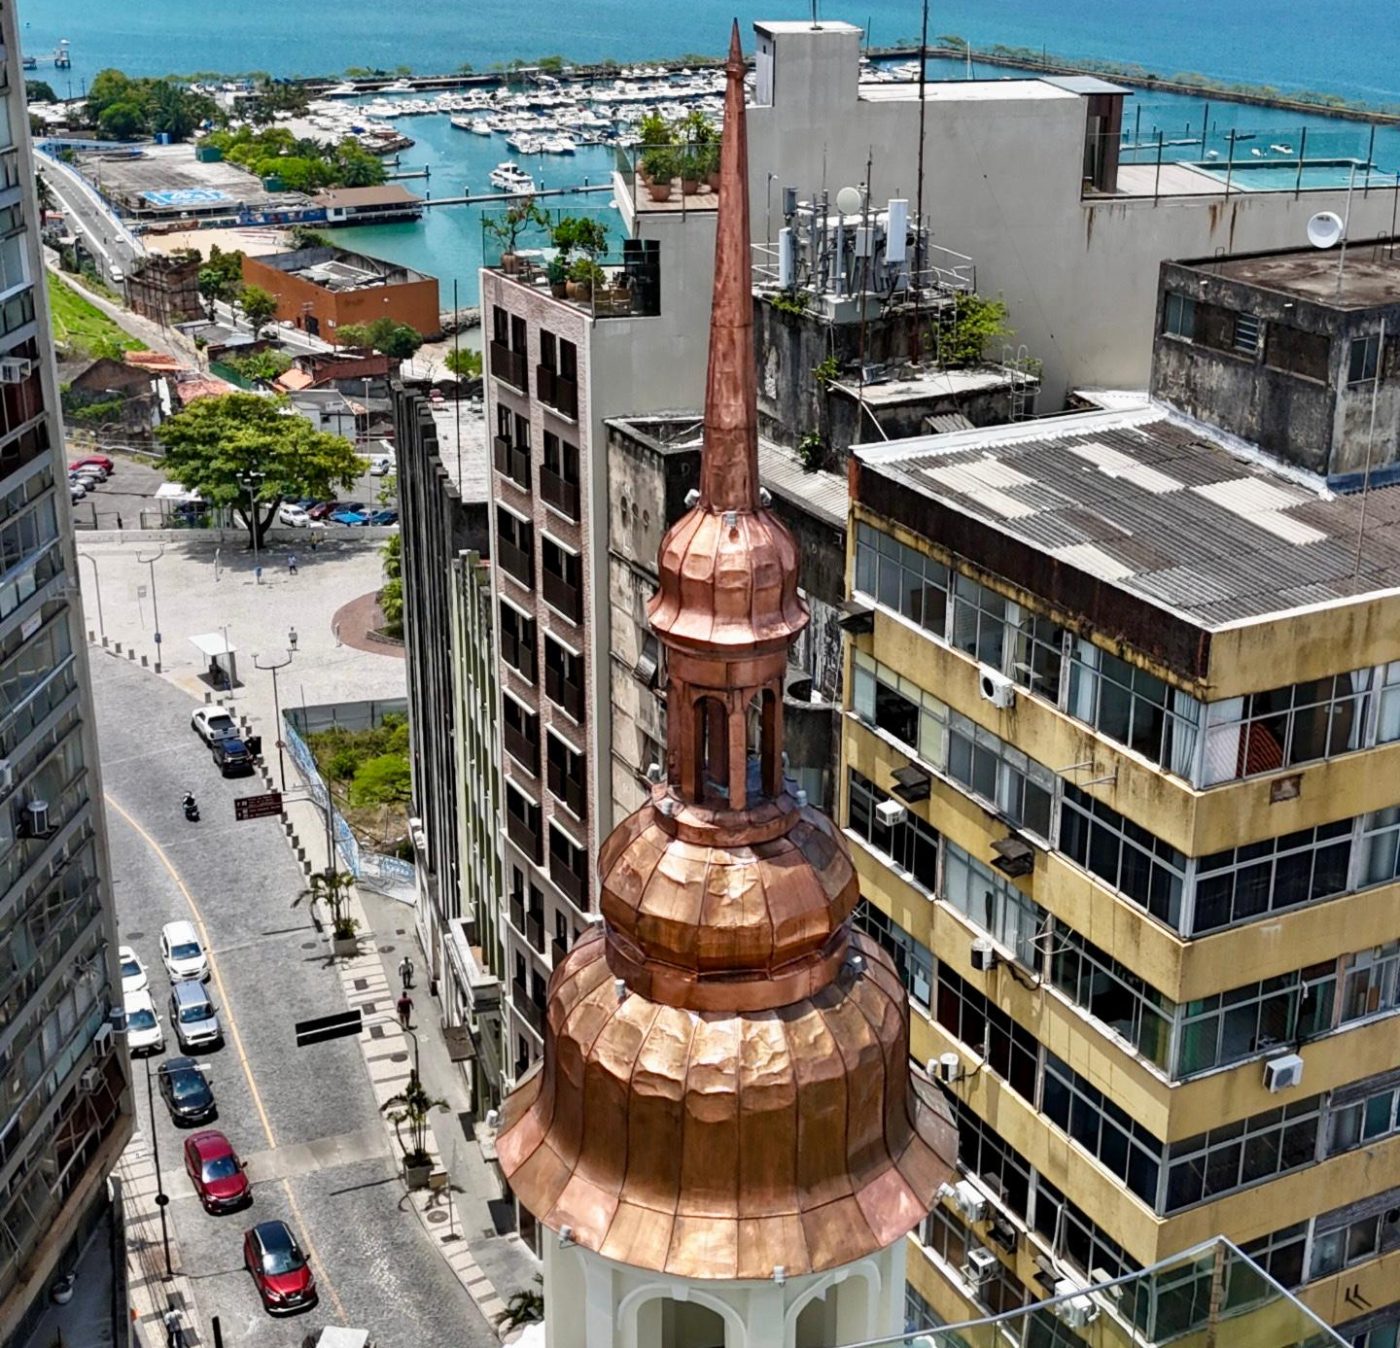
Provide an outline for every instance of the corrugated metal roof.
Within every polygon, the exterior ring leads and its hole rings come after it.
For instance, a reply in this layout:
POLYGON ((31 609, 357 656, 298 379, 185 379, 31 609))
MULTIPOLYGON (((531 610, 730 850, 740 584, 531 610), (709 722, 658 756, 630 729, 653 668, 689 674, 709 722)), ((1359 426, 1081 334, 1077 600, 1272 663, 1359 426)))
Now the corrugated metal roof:
POLYGON ((1201 427, 1159 404, 1145 404, 861 447, 854 451, 864 464, 1081 570, 1209 626, 1400 586, 1400 486, 1370 491, 1358 566, 1359 495, 1333 496, 1299 470, 1273 465, 1251 447, 1212 438, 1201 427))
POLYGON ((846 476, 842 473, 827 471, 808 472, 795 453, 762 438, 759 444, 759 467, 761 483, 771 491, 796 503, 802 508, 844 531, 847 526, 849 507, 849 494, 846 476))

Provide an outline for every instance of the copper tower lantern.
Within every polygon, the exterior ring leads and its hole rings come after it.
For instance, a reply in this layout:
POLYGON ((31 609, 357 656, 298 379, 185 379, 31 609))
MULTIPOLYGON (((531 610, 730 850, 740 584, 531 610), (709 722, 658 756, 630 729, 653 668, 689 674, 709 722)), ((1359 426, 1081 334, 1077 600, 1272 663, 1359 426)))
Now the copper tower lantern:
POLYGON ((910 1079, 906 990, 883 950, 851 928, 859 884, 844 838, 826 815, 801 803, 783 771, 783 689, 789 646, 808 623, 793 537, 764 504, 759 490, 743 64, 736 23, 728 59, 702 464, 698 502, 667 532, 659 556, 660 584, 648 614, 666 655, 668 735, 664 773, 645 804, 614 831, 599 853, 602 924, 579 941, 555 969, 550 985, 543 1062, 507 1099, 497 1153, 513 1191, 543 1225, 621 1263, 691 1278, 760 1279, 828 1270, 887 1248, 923 1219, 952 1170, 957 1138, 945 1114, 915 1094, 910 1079))

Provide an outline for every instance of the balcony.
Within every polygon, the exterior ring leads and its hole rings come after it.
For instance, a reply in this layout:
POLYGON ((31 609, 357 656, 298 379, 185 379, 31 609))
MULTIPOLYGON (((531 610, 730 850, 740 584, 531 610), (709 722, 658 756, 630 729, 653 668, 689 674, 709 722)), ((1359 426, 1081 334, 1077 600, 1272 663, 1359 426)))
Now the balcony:
POLYGON ((518 762, 529 770, 532 775, 539 776, 539 749, 537 721, 536 723, 536 737, 533 741, 525 734, 507 723, 503 725, 503 741, 506 751, 518 762))
MULTIPOLYGON (((552 852, 550 858, 550 872, 551 878, 558 888, 580 909, 587 908, 588 889, 587 876, 578 874, 568 863, 552 852)), ((586 865, 586 851, 579 853, 586 865)))
POLYGON ((539 831, 513 813, 507 812, 507 836, 523 852, 538 864, 543 859, 542 835, 539 831))
POLYGON ((545 1016, 544 1009, 533 1001, 524 985, 518 981, 512 981, 512 1004, 519 1015, 538 1035, 543 1036, 545 1016))
POLYGON ((578 411, 578 385, 575 379, 566 378, 545 365, 536 365, 537 398, 563 416, 577 421, 578 411))
POLYGON ((543 501, 576 523, 580 518, 580 489, 578 484, 569 482, 547 467, 542 466, 540 472, 540 495, 543 501))
POLYGON ((533 589, 532 558, 530 554, 519 548, 513 543, 498 535, 497 542, 497 560, 503 569, 527 589, 533 589))
POLYGON ((569 774, 555 761, 550 761, 547 768, 547 780, 549 788, 556 798, 562 801, 574 815, 580 819, 587 819, 587 794, 585 784, 569 774))
POLYGON ((643 213, 674 214, 707 213, 717 210, 719 199, 717 181, 718 143, 683 142, 678 144, 618 147, 614 162, 614 182, 621 190, 627 201, 619 201, 624 219, 643 213))
POLYGON ((546 666, 546 694, 554 702, 562 707, 576 722, 583 724, 585 717, 583 689, 580 685, 566 679, 560 671, 546 666))
POLYGON ((524 491, 529 491, 531 486, 530 455, 527 447, 516 446, 504 437, 498 436, 492 440, 493 456, 493 463, 496 470, 511 480, 524 491))
POLYGON ((552 965, 556 968, 562 963, 568 952, 568 945, 556 937, 551 940, 551 952, 552 965))
POLYGON ((501 634, 501 655, 504 660, 533 686, 537 680, 537 664, 535 650, 533 644, 501 634))
POLYGON ((528 366, 525 351, 512 351, 508 346, 496 340, 492 340, 489 345, 490 367, 492 374, 523 393, 528 394, 528 366))
POLYGON ((525 913, 523 895, 512 893, 509 897, 509 911, 511 924, 517 932, 524 933, 525 928, 524 913, 525 913))
POLYGON ((569 584, 560 575, 547 571, 543 574, 543 596, 546 602, 576 623, 581 622, 583 615, 582 594, 579 588, 569 584))
POLYGON ((543 912, 533 911, 527 914, 525 924, 525 932, 526 938, 532 948, 543 955, 545 948, 544 937, 543 912))

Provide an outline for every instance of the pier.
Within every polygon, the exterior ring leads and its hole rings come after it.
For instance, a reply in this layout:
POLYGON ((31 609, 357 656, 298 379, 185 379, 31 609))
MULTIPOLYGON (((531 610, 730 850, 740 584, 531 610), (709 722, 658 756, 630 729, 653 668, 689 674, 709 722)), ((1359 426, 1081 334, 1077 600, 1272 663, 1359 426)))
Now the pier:
POLYGON ((423 198, 421 204, 425 207, 451 205, 472 205, 523 200, 526 196, 537 199, 547 197, 605 192, 612 193, 614 188, 611 182, 550 188, 538 188, 527 194, 504 192, 498 193, 463 195, 451 197, 423 198))

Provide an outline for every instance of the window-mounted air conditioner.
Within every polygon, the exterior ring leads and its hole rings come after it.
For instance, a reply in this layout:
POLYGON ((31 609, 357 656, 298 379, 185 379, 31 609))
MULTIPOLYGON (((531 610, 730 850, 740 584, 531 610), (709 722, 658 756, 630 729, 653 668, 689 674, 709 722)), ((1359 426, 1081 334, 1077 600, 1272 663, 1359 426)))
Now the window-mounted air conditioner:
POLYGON ((977 1187, 968 1180, 960 1180, 953 1187, 952 1197, 954 1205, 968 1223, 977 1223, 985 1218, 987 1207, 987 1199, 977 1187))
POLYGON ((966 1263, 960 1271, 965 1281, 974 1288, 981 1288, 995 1275, 999 1262, 997 1256, 989 1249, 974 1246, 968 1250, 966 1263))
POLYGON ((997 708, 1006 709, 1013 706, 1015 699, 1015 684, 1011 679, 997 671, 984 667, 979 672, 979 691, 982 697, 997 708))
POLYGON ((880 823, 887 827, 892 827, 902 823, 907 819, 908 813, 907 808, 899 802, 894 800, 887 800, 876 805, 875 813, 880 823))
POLYGON ((1303 1070, 1303 1060, 1299 1055, 1290 1053, 1267 1060, 1264 1065, 1264 1085, 1269 1092, 1274 1093, 1299 1086, 1302 1080, 1303 1070))
POLYGON ((1058 1299, 1050 1309, 1061 1322, 1072 1328, 1084 1328, 1095 1320, 1100 1308, 1088 1293, 1086 1288, 1075 1279, 1063 1278, 1055 1282, 1054 1295, 1058 1299))

